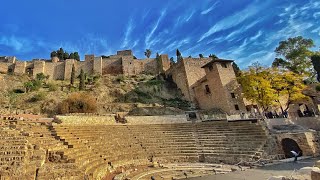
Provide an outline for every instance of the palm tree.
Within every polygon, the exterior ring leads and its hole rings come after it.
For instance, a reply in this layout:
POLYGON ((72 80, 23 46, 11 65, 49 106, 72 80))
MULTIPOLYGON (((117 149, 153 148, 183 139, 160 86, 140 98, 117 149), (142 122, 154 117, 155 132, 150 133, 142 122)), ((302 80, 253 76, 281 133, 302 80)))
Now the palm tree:
POLYGON ((146 49, 146 51, 144 53, 147 58, 150 58, 152 51, 150 49, 146 49))

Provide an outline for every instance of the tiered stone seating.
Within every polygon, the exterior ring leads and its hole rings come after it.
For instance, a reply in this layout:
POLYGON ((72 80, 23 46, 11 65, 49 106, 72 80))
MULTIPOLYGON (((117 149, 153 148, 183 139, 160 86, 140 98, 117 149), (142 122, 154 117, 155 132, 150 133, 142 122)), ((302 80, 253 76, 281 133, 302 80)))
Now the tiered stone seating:
POLYGON ((17 178, 22 176, 26 174, 26 165, 25 163, 27 151, 27 141, 25 137, 20 135, 19 131, 7 129, 0 129, 0 179, 2 178, 6 178, 10 177, 13 178, 17 178))
POLYGON ((134 136, 137 137, 149 155, 153 157, 155 161, 164 162, 199 162, 198 150, 194 135, 193 130, 192 124, 186 123, 184 124, 169 124, 147 125, 136 125, 128 126, 134 136))
POLYGON ((266 141, 267 137, 261 125, 256 124, 248 122, 231 122, 227 123, 223 122, 208 122, 204 123, 196 123, 197 134, 201 151, 200 153, 205 162, 217 162, 234 163, 238 162, 242 160, 247 161, 258 159, 262 152, 262 148, 266 141))
POLYGON ((248 161, 258 158, 266 141, 266 135, 261 125, 249 122, 203 122, 199 123, 158 124, 124 125, 85 125, 55 124, 52 131, 56 138, 70 148, 64 150, 64 154, 75 160, 77 166, 81 169, 91 178, 97 179, 102 177, 109 171, 115 170, 118 167, 144 165, 152 162, 169 163, 192 162, 213 162, 236 163, 241 160, 248 161))
POLYGON ((54 126, 57 134, 57 138, 66 143, 70 148, 64 152, 66 155, 75 159, 80 169, 83 169, 89 177, 96 177, 102 176, 111 168, 113 169, 122 166, 144 164, 148 163, 148 158, 145 151, 135 137, 132 136, 127 126, 121 126, 112 125, 108 126, 54 126))

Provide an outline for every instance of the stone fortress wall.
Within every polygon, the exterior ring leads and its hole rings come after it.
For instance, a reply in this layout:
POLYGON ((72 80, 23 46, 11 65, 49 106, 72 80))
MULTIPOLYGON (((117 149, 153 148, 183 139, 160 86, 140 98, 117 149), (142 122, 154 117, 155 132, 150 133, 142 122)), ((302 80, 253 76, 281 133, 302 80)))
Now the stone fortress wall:
POLYGON ((20 61, 15 58, 17 57, 0 57, 0 73, 28 74, 34 77, 39 73, 44 73, 45 75, 49 75, 49 79, 58 80, 65 80, 70 79, 71 75, 72 67, 74 64, 76 72, 76 76, 80 74, 81 69, 88 74, 101 74, 99 75, 111 74, 115 75, 122 74, 130 76, 139 74, 143 73, 148 74, 157 74, 166 70, 170 68, 170 63, 167 55, 161 55, 158 63, 156 59, 151 58, 145 59, 135 59, 133 55, 131 50, 126 50, 124 51, 118 51, 116 55, 112 55, 105 58, 100 57, 96 57, 93 55, 85 55, 85 61, 79 61, 72 59, 67 59, 64 61, 59 61, 58 57, 53 57, 51 60, 35 59, 31 61, 20 61))
POLYGON ((85 55, 85 61, 79 61, 72 59, 67 59, 61 62, 56 56, 49 60, 37 59, 30 61, 20 61, 13 57, 0 57, 0 73, 28 74, 29 76, 36 77, 37 74, 42 73, 49 76, 49 79, 56 80, 67 80, 71 78, 72 67, 75 67, 77 77, 82 69, 87 75, 107 75, 105 74, 131 76, 141 74, 149 74, 153 75, 164 74, 166 79, 174 82, 183 95, 185 100, 192 102, 196 106, 202 109, 208 110, 213 109, 220 109, 230 115, 247 113, 241 95, 241 91, 235 77, 235 74, 231 64, 233 60, 216 59, 208 58, 184 58, 175 63, 171 63, 167 55, 163 54, 158 58, 136 59, 131 50, 126 50, 122 51, 118 51, 116 55, 96 57, 93 55, 85 55))

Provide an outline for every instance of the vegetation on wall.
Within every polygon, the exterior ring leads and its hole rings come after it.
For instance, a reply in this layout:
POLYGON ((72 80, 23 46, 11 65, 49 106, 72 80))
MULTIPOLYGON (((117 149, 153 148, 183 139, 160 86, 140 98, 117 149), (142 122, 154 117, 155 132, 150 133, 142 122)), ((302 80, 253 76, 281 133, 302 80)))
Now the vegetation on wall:
POLYGON ((69 53, 62 48, 58 49, 60 50, 52 51, 50 55, 52 57, 58 57, 60 61, 61 60, 62 61, 68 59, 75 59, 79 61, 80 61, 80 56, 78 52, 73 52, 69 54, 69 53))

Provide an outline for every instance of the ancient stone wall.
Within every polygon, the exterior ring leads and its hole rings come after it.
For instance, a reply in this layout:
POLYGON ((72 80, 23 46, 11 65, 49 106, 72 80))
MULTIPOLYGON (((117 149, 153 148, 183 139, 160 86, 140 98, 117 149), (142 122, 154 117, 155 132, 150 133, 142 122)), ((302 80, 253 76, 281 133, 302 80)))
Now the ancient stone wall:
POLYGON ((33 73, 33 77, 37 77, 35 76, 40 73, 45 73, 45 61, 34 61, 33 64, 34 64, 33 73))
POLYGON ((105 59, 102 59, 102 72, 103 76, 105 74, 110 74, 114 75, 119 74, 123 74, 122 66, 122 62, 121 58, 109 58, 105 59))
POLYGON ((24 61, 17 61, 15 64, 14 73, 17 74, 22 74, 26 73, 26 71, 27 63, 24 61))
POLYGON ((8 63, 2 62, 4 63, 0 63, 0 73, 8 73, 9 67, 13 65, 12 63, 8 63))
POLYGON ((167 78, 171 79, 172 77, 173 82, 175 82, 178 88, 181 90, 182 94, 186 100, 191 101, 189 93, 189 87, 187 81, 186 82, 187 77, 184 65, 185 64, 180 61, 172 66, 171 67, 166 73, 167 78))
POLYGON ((278 143, 279 149, 282 150, 282 146, 281 143, 283 139, 288 138, 294 140, 298 145, 302 151, 304 156, 314 156, 319 155, 319 144, 317 141, 317 137, 315 133, 311 132, 307 132, 303 133, 286 133, 276 134, 277 139, 278 143))
POLYGON ((193 91, 196 97, 197 102, 201 109, 207 109, 218 108, 222 110, 230 115, 235 114, 245 113, 246 109, 244 104, 240 86, 237 82, 232 66, 230 62, 222 62, 226 64, 223 68, 220 62, 216 62, 211 64, 210 63, 210 67, 205 67, 206 76, 193 85, 193 91))
POLYGON ((205 76, 205 72, 203 68, 200 68, 211 60, 210 58, 187 58, 178 62, 172 66, 170 68, 166 74, 171 77, 178 87, 182 92, 185 97, 187 101, 192 101, 194 100, 194 96, 192 88, 192 85, 196 83, 197 81, 205 76))
POLYGON ((65 63, 63 62, 46 62, 45 74, 48 75, 49 75, 49 79, 59 80, 63 80, 64 79, 65 63))
POLYGON ((131 50, 123 50, 121 51, 117 51, 117 55, 122 56, 133 56, 133 54, 131 50))
POLYGON ((102 57, 96 57, 93 62, 93 73, 102 75, 102 57))
POLYGON ((75 115, 71 115, 69 116, 57 116, 56 118, 62 121, 62 125, 72 125, 76 126, 87 125, 114 125, 116 124, 115 117, 114 115, 104 116, 87 116, 75 115))
POLYGON ((187 123, 192 121, 187 121, 187 118, 185 114, 182 115, 175 115, 157 116, 126 116, 125 119, 126 119, 128 124, 166 124, 183 123, 187 123))

